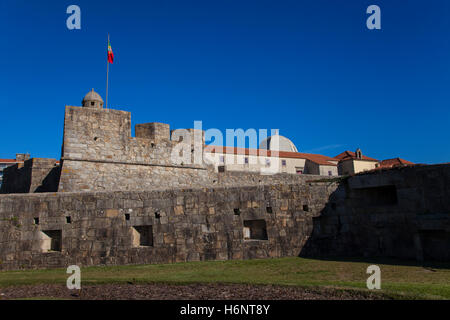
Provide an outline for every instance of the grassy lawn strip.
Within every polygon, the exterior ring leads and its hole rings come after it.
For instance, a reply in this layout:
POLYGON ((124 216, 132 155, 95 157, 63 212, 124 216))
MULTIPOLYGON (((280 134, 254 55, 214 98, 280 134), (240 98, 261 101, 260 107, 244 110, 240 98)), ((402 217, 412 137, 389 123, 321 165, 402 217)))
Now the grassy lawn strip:
MULTIPOLYGON (((445 299, 450 299, 450 266, 443 264, 428 269, 414 263, 391 260, 365 262, 361 261, 342 261, 308 259, 293 257, 287 258, 247 260, 212 261, 168 264, 92 267, 82 268, 82 284, 135 283, 164 283, 175 284, 208 283, 261 284, 283 285, 307 287, 328 287, 346 289, 366 290, 367 267, 372 264, 378 265, 381 269, 382 293, 391 297, 445 299)), ((44 270, 6 271, 0 272, 0 287, 16 285, 27 285, 51 283, 56 284, 65 284, 68 275, 65 269, 47 269, 44 270)))

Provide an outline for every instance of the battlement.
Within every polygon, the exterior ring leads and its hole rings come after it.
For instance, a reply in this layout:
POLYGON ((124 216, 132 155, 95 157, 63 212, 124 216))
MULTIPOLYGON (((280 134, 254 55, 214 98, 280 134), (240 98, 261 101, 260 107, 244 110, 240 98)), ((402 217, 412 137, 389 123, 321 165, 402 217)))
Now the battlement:
MULTIPOLYGON (((207 166, 202 161, 196 164, 192 161, 181 163, 174 160, 174 152, 183 152, 173 149, 177 144, 187 142, 179 141, 178 136, 176 141, 171 140, 170 125, 162 123, 145 123, 136 125, 136 137, 131 137, 131 114, 125 111, 67 106, 65 114, 64 129, 64 139, 62 151, 62 167, 59 191, 124 190, 141 189, 142 183, 147 187, 163 184, 167 186, 183 186, 197 183, 201 185, 208 179, 207 166)), ((192 160, 191 148, 183 149, 190 153, 186 156, 192 160)))
POLYGON ((163 141, 167 141, 171 140, 170 131, 170 125, 163 123, 153 122, 151 123, 137 124, 135 127, 135 132, 136 138, 148 139, 158 143, 163 141))

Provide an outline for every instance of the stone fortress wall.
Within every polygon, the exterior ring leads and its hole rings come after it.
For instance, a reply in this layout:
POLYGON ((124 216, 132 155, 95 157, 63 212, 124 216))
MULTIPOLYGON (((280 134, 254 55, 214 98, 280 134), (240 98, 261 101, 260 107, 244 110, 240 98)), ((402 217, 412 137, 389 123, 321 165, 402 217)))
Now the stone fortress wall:
POLYGON ((81 265, 165 263, 187 261, 240 259, 294 256, 298 254, 312 231, 312 217, 319 215, 335 185, 313 184, 300 184, 240 187, 227 188, 172 189, 149 191, 90 192, 2 195, 0 199, 0 269, 63 267, 73 264, 81 265))
POLYGON ((61 163, 61 175, 58 191, 63 192, 92 191, 112 190, 116 191, 135 190, 149 190, 162 187, 173 188, 184 187, 188 188, 197 187, 262 185, 273 183, 300 183, 306 180, 315 179, 314 175, 305 176, 288 174, 263 175, 253 172, 216 172, 212 165, 205 164, 202 153, 195 155, 194 144, 197 143, 197 147, 204 148, 204 133, 189 129, 189 139, 179 141, 180 129, 170 131, 169 124, 157 123, 136 124, 135 129, 135 137, 131 137, 131 116, 129 112, 110 109, 100 109, 68 106, 65 113, 63 145, 61 163), (173 160, 172 153, 183 156, 181 160, 187 156, 185 163, 173 160), (200 159, 199 164, 194 163, 196 155, 200 159), (183 154, 183 150, 189 154, 183 154), (172 140, 174 136, 178 137, 172 140))
POLYGON ((62 166, 60 182, 58 191, 64 192, 73 191, 114 190, 142 190, 149 187, 186 185, 207 180, 208 176, 206 165, 185 164, 177 164, 172 162, 172 151, 177 142, 171 141, 169 125, 156 123, 140 124, 136 126, 136 137, 131 137, 131 116, 129 112, 110 109, 100 109, 80 107, 66 107, 62 156, 62 166))
POLYGON ((60 167, 56 159, 37 158, 33 158, 24 161, 24 163, 18 163, 4 169, 3 173, 4 173, 3 183, 1 185, 0 193, 23 193, 46 192, 57 191, 60 175, 60 167))
POLYGON ((253 186, 201 188, 187 189, 166 188, 150 191, 80 192, 0 195, 0 269, 65 267, 71 264, 98 265, 134 264, 298 256, 319 257, 323 256, 392 257, 406 259, 450 261, 450 165, 417 166, 356 175, 350 178, 330 179, 322 177, 311 181, 253 186))
POLYGON ((355 175, 342 182, 330 196, 328 203, 330 210, 325 210, 314 220, 313 233, 302 251, 302 255, 315 257, 326 256, 392 257, 422 261, 436 260, 450 261, 450 164, 422 165, 390 169, 355 175))
POLYGON ((285 174, 264 175, 250 172, 217 172, 209 165, 192 161, 197 155, 192 151, 194 144, 204 145, 203 132, 188 130, 190 139, 175 141, 181 130, 170 131, 168 124, 152 123, 136 125, 136 137, 131 137, 131 117, 129 112, 89 107, 91 100, 85 100, 82 107, 66 107, 61 165, 57 167, 52 159, 32 159, 8 169, 1 192, 29 193, 0 195, 0 269, 63 267, 74 264, 83 266, 280 257, 287 256, 385 256, 424 260, 450 260, 450 164, 396 168, 343 177, 285 174), (182 151, 185 157, 175 161, 171 155, 182 151))

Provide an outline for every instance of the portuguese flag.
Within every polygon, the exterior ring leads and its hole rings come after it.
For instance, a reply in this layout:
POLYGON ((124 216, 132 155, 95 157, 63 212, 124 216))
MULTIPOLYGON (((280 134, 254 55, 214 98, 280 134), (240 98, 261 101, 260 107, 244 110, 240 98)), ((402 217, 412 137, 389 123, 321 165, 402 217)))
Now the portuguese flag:
POLYGON ((108 37, 108 48, 107 52, 108 62, 112 64, 114 59, 114 55, 111 47, 111 45, 108 37))

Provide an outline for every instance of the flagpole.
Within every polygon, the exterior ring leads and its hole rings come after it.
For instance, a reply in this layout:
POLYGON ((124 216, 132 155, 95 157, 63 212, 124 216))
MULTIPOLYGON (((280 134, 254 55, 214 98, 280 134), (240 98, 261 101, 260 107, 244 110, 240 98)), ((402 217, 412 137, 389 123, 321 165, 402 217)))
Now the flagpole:
MULTIPOLYGON (((108 86, 109 70, 109 57, 107 57, 107 70, 106 87, 106 103, 105 108, 107 108, 108 104, 108 86)), ((108 35, 108 39, 107 46, 109 46, 109 33, 108 35)))

